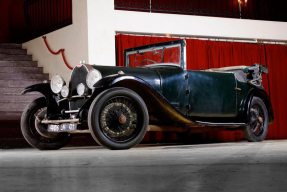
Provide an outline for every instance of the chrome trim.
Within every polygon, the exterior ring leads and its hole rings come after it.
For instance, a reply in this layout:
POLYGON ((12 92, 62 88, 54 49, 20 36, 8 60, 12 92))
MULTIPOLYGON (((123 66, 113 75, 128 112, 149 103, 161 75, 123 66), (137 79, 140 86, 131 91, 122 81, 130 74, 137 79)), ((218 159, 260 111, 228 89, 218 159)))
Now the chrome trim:
MULTIPOLYGON (((90 98, 91 96, 92 95, 88 95, 84 96, 86 95, 81 96, 79 95, 75 95, 77 96, 72 96, 70 99, 77 98, 90 98)), ((58 103, 64 101, 64 100, 68 100, 69 98, 65 98, 61 99, 57 101, 58 103)))
POLYGON ((244 66, 240 65, 242 66, 237 66, 227 67, 217 68, 213 68, 205 70, 206 71, 211 71, 216 72, 221 71, 219 72, 225 71, 238 70, 242 70, 248 67, 249 66, 244 66))
POLYGON ((187 64, 186 51, 186 40, 184 40, 183 53, 183 63, 182 61, 183 65, 182 67, 185 71, 187 69, 187 65, 186 62, 187 64))
POLYGON ((216 123, 208 122, 196 121, 196 123, 201 124, 207 125, 211 125, 220 126, 220 125, 225 126, 238 126, 247 125, 244 123, 216 123))
POLYGON ((64 120, 42 120, 41 123, 46 124, 54 124, 69 123, 78 123, 79 121, 79 119, 66 119, 64 120))
POLYGON ((138 53, 142 53, 150 51, 162 50, 164 48, 168 49, 167 48, 181 47, 181 44, 172 44, 170 45, 165 45, 153 47, 143 49, 139 50, 133 51, 128 52, 127 55, 128 56, 132 54, 138 53))
POLYGON ((182 68, 181 67, 179 64, 169 63, 157 63, 159 64, 154 64, 142 66, 141 68, 149 68, 161 66, 170 66, 182 68))
POLYGON ((77 95, 75 96, 70 97, 73 98, 82 98, 91 97, 91 95, 85 95, 79 96, 81 95, 77 95))
POLYGON ((69 132, 67 133, 74 134, 84 134, 91 133, 89 129, 85 130, 78 130, 69 132))
POLYGON ((64 98, 62 99, 61 99, 57 101, 58 103, 62 101, 67 100, 69 98, 64 98))
POLYGON ((72 110, 68 111, 65 111, 65 113, 76 113, 80 111, 78 110, 72 110))

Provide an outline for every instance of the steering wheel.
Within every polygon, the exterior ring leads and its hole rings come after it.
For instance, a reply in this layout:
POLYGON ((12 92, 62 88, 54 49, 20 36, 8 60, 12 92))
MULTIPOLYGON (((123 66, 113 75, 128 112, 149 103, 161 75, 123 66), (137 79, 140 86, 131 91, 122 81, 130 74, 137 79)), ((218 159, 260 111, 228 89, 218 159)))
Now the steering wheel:
POLYGON ((139 65, 140 66, 141 66, 143 62, 152 62, 156 64, 157 62, 153 60, 147 59, 145 59, 141 61, 139 65))

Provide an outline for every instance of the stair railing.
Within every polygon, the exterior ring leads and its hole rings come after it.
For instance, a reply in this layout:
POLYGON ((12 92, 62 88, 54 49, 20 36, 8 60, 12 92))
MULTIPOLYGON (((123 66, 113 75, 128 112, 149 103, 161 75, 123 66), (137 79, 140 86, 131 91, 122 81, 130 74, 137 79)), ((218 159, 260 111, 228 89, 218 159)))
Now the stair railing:
POLYGON ((65 49, 61 49, 56 52, 53 51, 50 47, 47 41, 46 36, 42 36, 42 37, 47 48, 53 55, 57 55, 61 53, 63 60, 66 66, 71 70, 73 69, 69 64, 67 61, 64 53, 65 49))

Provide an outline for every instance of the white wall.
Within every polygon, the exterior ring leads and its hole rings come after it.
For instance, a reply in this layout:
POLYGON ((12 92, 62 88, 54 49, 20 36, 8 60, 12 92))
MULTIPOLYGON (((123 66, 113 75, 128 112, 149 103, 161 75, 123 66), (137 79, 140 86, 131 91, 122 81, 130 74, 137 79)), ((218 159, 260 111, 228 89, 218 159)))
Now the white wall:
MULTIPOLYGON (((89 62, 88 51, 87 10, 87 4, 86 0, 73 0, 73 24, 66 27, 53 32, 46 35, 48 43, 53 51, 57 51, 62 48, 64 48, 67 61, 73 67, 78 64, 80 60, 85 60, 87 64, 89 62)), ((50 78, 57 73, 59 74, 68 82, 70 78, 71 70, 66 67, 62 58, 61 54, 57 55, 51 54, 46 47, 42 37, 40 37, 23 44, 23 48, 28 49, 28 54, 33 54, 33 61, 38 61, 38 65, 41 67, 44 67, 44 72, 50 74, 50 78)))
POLYGON ((107 65, 114 66, 115 64, 115 35, 114 22, 115 24, 114 17, 114 0, 87 0, 88 12, 88 29, 89 51, 89 60, 91 64, 103 65, 107 65))
POLYGON ((287 22, 280 22, 262 21, 238 19, 224 18, 200 16, 171 14, 151 13, 128 11, 123 11, 115 10, 114 16, 115 20, 115 32, 123 32, 145 34, 168 34, 178 36, 214 37, 228 38, 251 39, 274 40, 287 41, 287 22))

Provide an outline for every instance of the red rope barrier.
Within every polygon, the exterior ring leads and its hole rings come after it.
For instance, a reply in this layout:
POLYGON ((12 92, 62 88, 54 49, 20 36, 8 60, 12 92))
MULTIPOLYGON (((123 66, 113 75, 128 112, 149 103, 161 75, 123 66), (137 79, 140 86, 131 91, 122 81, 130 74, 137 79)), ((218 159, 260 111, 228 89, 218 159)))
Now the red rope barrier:
POLYGON ((42 36, 42 37, 47 48, 52 54, 57 55, 61 53, 63 60, 66 66, 71 70, 73 69, 69 64, 66 59, 64 52, 66 50, 62 49, 58 50, 60 51, 55 52, 51 49, 47 42, 46 37, 47 36, 42 36))

